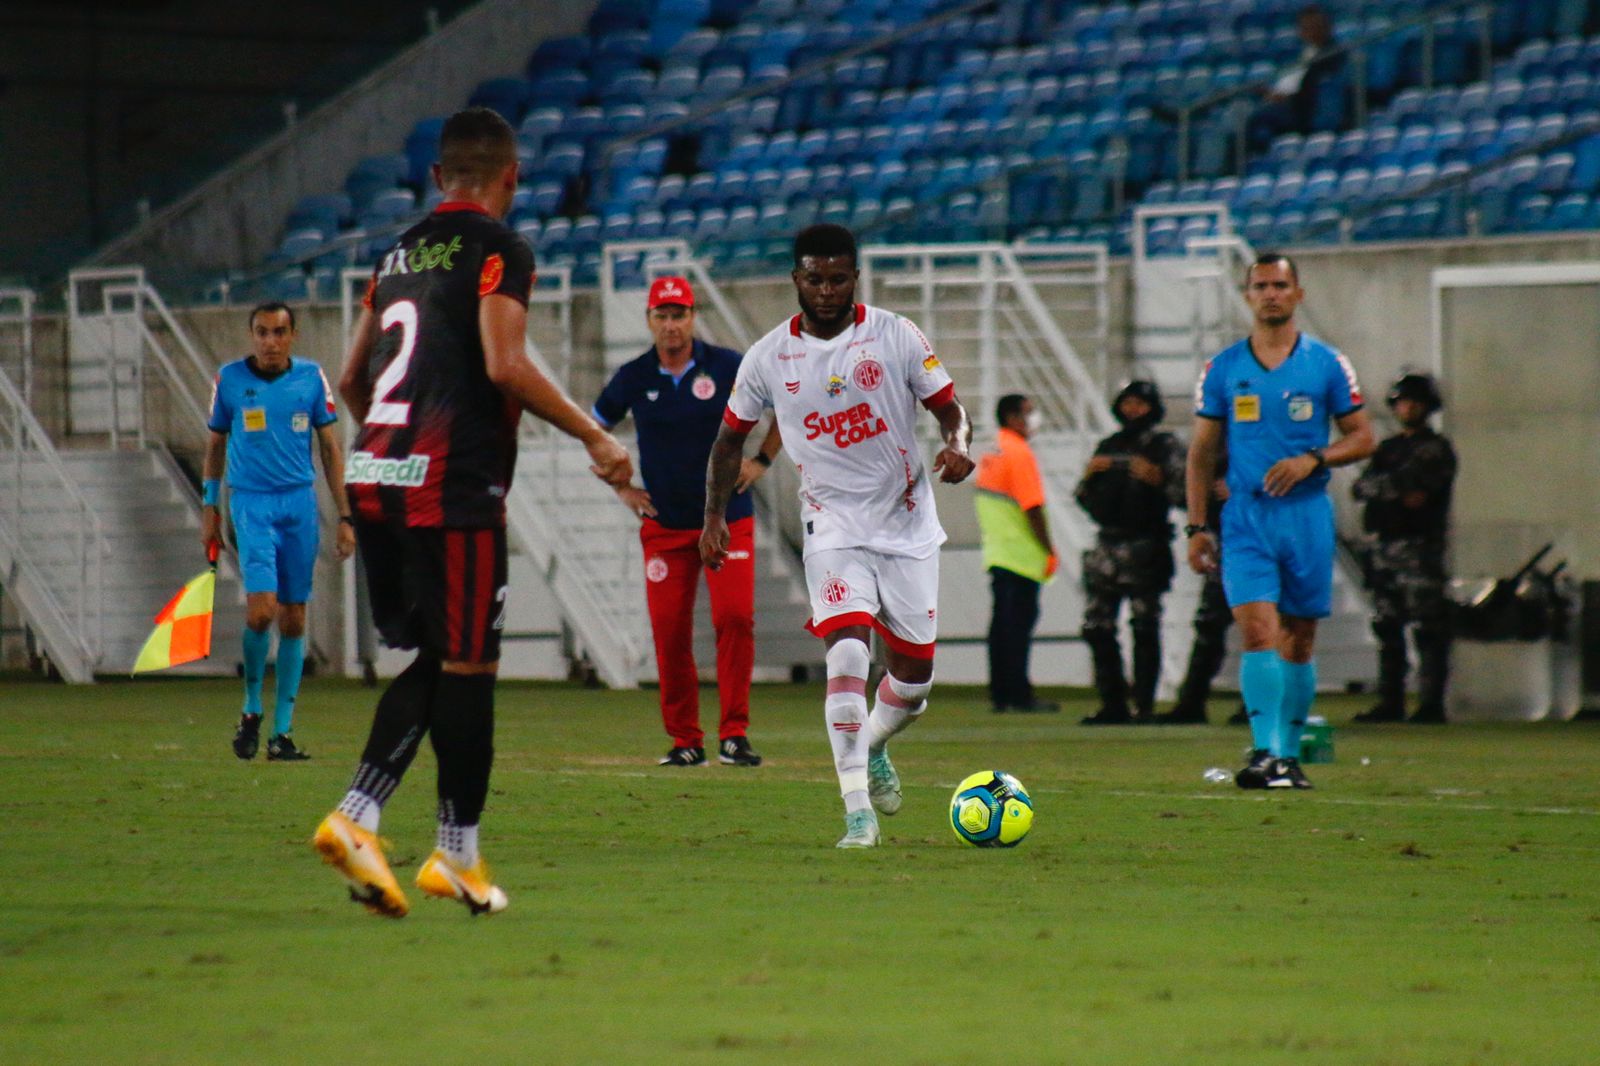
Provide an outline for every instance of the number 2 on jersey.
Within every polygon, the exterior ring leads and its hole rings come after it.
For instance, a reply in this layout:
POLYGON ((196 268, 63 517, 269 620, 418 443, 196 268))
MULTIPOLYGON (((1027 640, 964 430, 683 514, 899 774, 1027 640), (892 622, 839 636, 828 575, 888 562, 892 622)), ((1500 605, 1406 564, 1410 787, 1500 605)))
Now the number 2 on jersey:
POLYGON ((380 322, 382 332, 386 332, 397 325, 402 329, 399 351, 386 367, 374 385, 374 401, 365 421, 369 425, 391 425, 402 426, 407 425, 411 406, 410 402, 390 401, 386 398, 401 384, 407 374, 417 338, 418 316, 416 304, 409 300, 400 300, 385 309, 380 322))

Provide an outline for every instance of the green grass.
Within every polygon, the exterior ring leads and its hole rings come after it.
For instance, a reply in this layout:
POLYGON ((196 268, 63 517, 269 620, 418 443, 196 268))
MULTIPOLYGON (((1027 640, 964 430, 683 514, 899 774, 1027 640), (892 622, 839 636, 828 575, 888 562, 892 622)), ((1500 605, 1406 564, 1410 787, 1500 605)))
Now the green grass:
MULTIPOLYGON (((993 716, 974 690, 938 689, 927 719, 895 744, 907 802, 876 852, 837 852, 842 820, 815 686, 758 688, 752 736, 767 766, 666 771, 654 694, 509 684, 500 687, 497 767, 482 839, 512 907, 475 921, 458 905, 417 899, 404 922, 372 918, 352 904, 306 844, 316 823, 344 792, 375 696, 352 684, 317 679, 303 693, 297 735, 316 759, 300 766, 237 762, 228 750, 238 693, 235 683, 112 683, 81 690, 17 680, 0 685, 0 841, 0 1062, 969 1063, 1595 1063, 1600 977, 1600 733, 1595 725, 1347 728, 1351 700, 1323 702, 1337 729, 1338 762, 1312 768, 1315 793, 1262 796, 1202 781, 1207 766, 1234 767, 1247 737, 1236 727, 1083 730, 1080 699, 1058 717, 993 716), (986 766, 1014 771, 1032 790, 1039 815, 1032 836, 1014 851, 964 848, 944 824, 950 787, 986 766)), ((432 845, 433 763, 426 749, 384 818, 403 885, 432 845)))

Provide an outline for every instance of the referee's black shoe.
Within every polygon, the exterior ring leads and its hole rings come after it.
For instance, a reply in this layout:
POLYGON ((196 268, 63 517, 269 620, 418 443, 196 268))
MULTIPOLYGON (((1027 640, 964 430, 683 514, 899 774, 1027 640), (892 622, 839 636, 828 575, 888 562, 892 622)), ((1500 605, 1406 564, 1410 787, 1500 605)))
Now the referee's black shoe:
POLYGON ((674 746, 665 756, 658 760, 658 766, 690 767, 703 765, 707 762, 704 747, 680 747, 674 746))
POLYGON ((240 717, 232 744, 234 753, 240 760, 252 760, 258 752, 261 715, 251 715, 245 714, 240 717))
POLYGON ((1235 782, 1238 788, 1250 790, 1263 790, 1269 787, 1269 782, 1277 767, 1278 760, 1274 757, 1269 749, 1257 748, 1249 753, 1247 765, 1236 773, 1235 782))
POLYGON ((1298 759, 1293 757, 1279 758, 1273 763, 1267 778, 1266 787, 1270 789, 1284 789, 1307 790, 1314 787, 1301 768, 1298 759))
POLYGON ((722 764, 754 767, 762 764, 762 757, 754 751, 746 737, 741 735, 726 738, 721 741, 719 747, 719 760, 722 764))
POLYGON ((277 734, 269 738, 267 745, 267 761, 304 761, 310 759, 309 755, 297 747, 291 737, 287 734, 277 734))

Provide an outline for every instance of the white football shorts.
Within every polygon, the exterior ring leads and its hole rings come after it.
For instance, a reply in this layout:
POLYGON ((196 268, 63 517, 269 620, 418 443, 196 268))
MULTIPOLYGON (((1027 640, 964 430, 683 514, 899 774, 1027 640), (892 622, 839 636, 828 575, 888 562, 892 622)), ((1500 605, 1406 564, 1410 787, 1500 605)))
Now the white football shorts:
POLYGON ((865 548, 845 548, 814 551, 804 561, 813 615, 805 628, 822 638, 840 628, 853 625, 867 625, 877 630, 892 649, 915 658, 933 659, 936 640, 940 553, 936 551, 923 558, 886 554, 865 548))

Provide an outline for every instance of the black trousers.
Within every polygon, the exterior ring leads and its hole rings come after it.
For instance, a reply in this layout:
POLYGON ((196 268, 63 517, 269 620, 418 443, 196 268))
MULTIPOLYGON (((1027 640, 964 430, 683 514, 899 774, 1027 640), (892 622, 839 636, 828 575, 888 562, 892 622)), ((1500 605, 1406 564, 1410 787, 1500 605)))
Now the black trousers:
POLYGON ((999 708, 1031 706, 1035 697, 1029 678, 1029 660, 1032 636, 1038 619, 1040 583, 1005 569, 990 567, 993 609, 988 636, 989 687, 992 704, 999 708))

